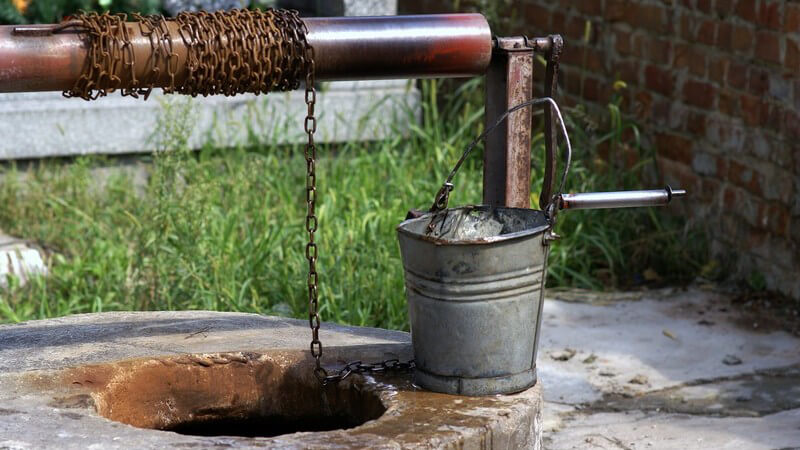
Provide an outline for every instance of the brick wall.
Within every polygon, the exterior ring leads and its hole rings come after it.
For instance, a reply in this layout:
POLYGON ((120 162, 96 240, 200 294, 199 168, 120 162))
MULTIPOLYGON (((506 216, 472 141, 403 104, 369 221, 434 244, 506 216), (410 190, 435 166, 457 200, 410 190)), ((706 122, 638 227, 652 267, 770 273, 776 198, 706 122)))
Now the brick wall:
MULTIPOLYGON (((639 119, 646 143, 656 149, 663 180, 689 190, 691 197, 685 201, 686 213, 707 227, 713 239, 712 251, 719 261, 730 264, 734 276, 744 280, 755 272, 762 274, 770 287, 800 299, 800 0, 517 0, 511 6, 525 18, 519 30, 495 30, 500 34, 524 33, 530 36, 559 32, 566 38, 561 97, 568 103, 581 102, 600 106, 609 99, 616 78, 628 83, 628 111, 639 119), (586 20, 592 23, 592 38, 585 46, 583 40, 586 20)), ((400 12, 446 12, 454 2, 445 0, 400 0, 400 12)))

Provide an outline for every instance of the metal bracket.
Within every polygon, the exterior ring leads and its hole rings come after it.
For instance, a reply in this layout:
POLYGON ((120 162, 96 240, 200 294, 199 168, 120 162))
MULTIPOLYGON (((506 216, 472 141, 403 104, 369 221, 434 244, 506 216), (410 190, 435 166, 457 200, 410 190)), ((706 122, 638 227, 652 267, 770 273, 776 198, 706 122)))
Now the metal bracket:
MULTIPOLYGON (((492 59, 487 73, 485 122, 487 127, 507 110, 532 98, 533 90, 534 53, 545 53, 548 60, 545 77, 545 97, 552 97, 556 95, 558 63, 563 47, 563 40, 558 34, 546 37, 529 38, 525 36, 505 37, 494 37, 492 59)), ((499 127, 487 136, 484 157, 484 173, 483 202, 489 205, 525 208, 530 208, 530 153, 533 113, 529 108, 516 112, 503 126, 499 127)), ((544 208, 550 203, 554 178, 557 141, 557 131, 552 108, 545 107, 545 143, 546 149, 545 182, 540 201, 540 207, 544 208)))

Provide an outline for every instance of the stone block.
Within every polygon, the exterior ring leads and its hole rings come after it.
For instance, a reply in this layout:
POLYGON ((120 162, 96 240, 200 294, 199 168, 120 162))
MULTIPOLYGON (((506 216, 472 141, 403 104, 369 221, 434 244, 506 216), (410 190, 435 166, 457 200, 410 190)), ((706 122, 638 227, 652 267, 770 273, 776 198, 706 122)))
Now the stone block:
POLYGON ((32 276, 43 275, 48 273, 47 267, 38 249, 28 245, 25 241, 5 235, 0 232, 0 288, 8 285, 9 276, 15 277, 20 285, 24 285, 32 276))
MULTIPOLYGON (((306 108, 303 92, 296 91, 285 93, 272 93, 266 96, 244 95, 232 97, 198 97, 166 96, 156 92, 146 101, 112 95, 90 103, 75 99, 65 99, 58 93, 0 94, 0 133, 4 138, 0 143, 0 159, 24 159, 91 154, 126 154, 152 151, 158 148, 158 139, 154 134, 159 122, 166 117, 165 108, 189 108, 192 118, 190 144, 197 149, 208 142, 223 146, 246 145, 253 136, 261 142, 282 144, 303 141, 303 120, 306 108)), ((420 96, 412 82, 403 80, 338 82, 325 85, 318 97, 319 130, 316 137, 322 142, 339 142, 353 140, 373 140, 408 131, 408 124, 419 114, 420 96)))

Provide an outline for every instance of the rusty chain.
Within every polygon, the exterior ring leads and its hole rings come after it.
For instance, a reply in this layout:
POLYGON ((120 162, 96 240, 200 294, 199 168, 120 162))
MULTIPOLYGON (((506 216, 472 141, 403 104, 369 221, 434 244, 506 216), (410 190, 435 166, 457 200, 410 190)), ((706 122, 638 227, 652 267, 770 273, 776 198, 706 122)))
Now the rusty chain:
POLYGON ((278 9, 256 10, 239 9, 212 13, 204 12, 183 12, 173 19, 157 15, 142 16, 138 14, 131 15, 138 25, 140 35, 150 40, 150 54, 139 55, 142 60, 137 61, 131 38, 131 29, 125 14, 91 13, 79 14, 62 23, 62 27, 76 28, 86 34, 88 45, 88 57, 82 74, 72 88, 64 92, 64 96, 94 100, 120 88, 121 95, 147 98, 156 85, 162 85, 164 93, 176 93, 194 96, 224 95, 229 96, 244 93, 264 93, 297 89, 309 71, 311 59, 307 57, 309 45, 305 39, 306 30, 296 11, 278 9), (180 57, 173 43, 182 41, 186 49, 184 69, 179 68, 180 57))
POLYGON ((64 92, 64 96, 94 100, 120 88, 122 95, 147 99, 156 85, 162 85, 164 93, 176 93, 194 96, 223 95, 230 96, 247 92, 259 94, 277 90, 284 91, 298 89, 302 80, 305 84, 305 101, 307 108, 303 126, 307 139, 304 153, 306 165, 306 207, 305 230, 307 234, 305 256, 308 263, 307 287, 311 336, 310 350, 315 363, 314 374, 323 385, 339 382, 354 373, 380 373, 388 371, 406 371, 414 368, 414 361, 401 362, 395 358, 369 365, 358 361, 350 362, 334 374, 329 374, 322 365, 323 346, 319 336, 320 325, 317 263, 320 251, 314 235, 319 228, 316 213, 317 187, 316 171, 317 151, 314 136, 317 129, 314 49, 306 40, 307 28, 296 11, 268 9, 181 13, 176 18, 165 18, 159 15, 133 15, 141 36, 149 39, 151 50, 145 61, 146 69, 140 70, 141 78, 137 78, 136 59, 125 14, 116 15, 92 13, 77 15, 61 26, 81 29, 87 34, 89 43, 88 60, 83 72, 73 88, 64 92), (172 43, 179 38, 187 49, 185 75, 179 78, 179 57, 172 43), (128 78, 123 84, 122 75, 128 78))

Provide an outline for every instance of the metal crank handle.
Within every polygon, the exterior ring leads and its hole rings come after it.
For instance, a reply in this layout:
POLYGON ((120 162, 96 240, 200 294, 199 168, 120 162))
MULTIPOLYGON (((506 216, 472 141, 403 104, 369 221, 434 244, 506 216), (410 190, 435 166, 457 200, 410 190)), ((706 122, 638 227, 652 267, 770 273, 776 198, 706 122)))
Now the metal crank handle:
POLYGON ((559 199, 559 209, 564 210, 591 209, 602 209, 636 207, 658 206, 662 206, 670 203, 673 198, 686 196, 686 191, 682 189, 672 189, 669 185, 663 189, 651 190, 583 193, 571 194, 562 194, 559 199))

